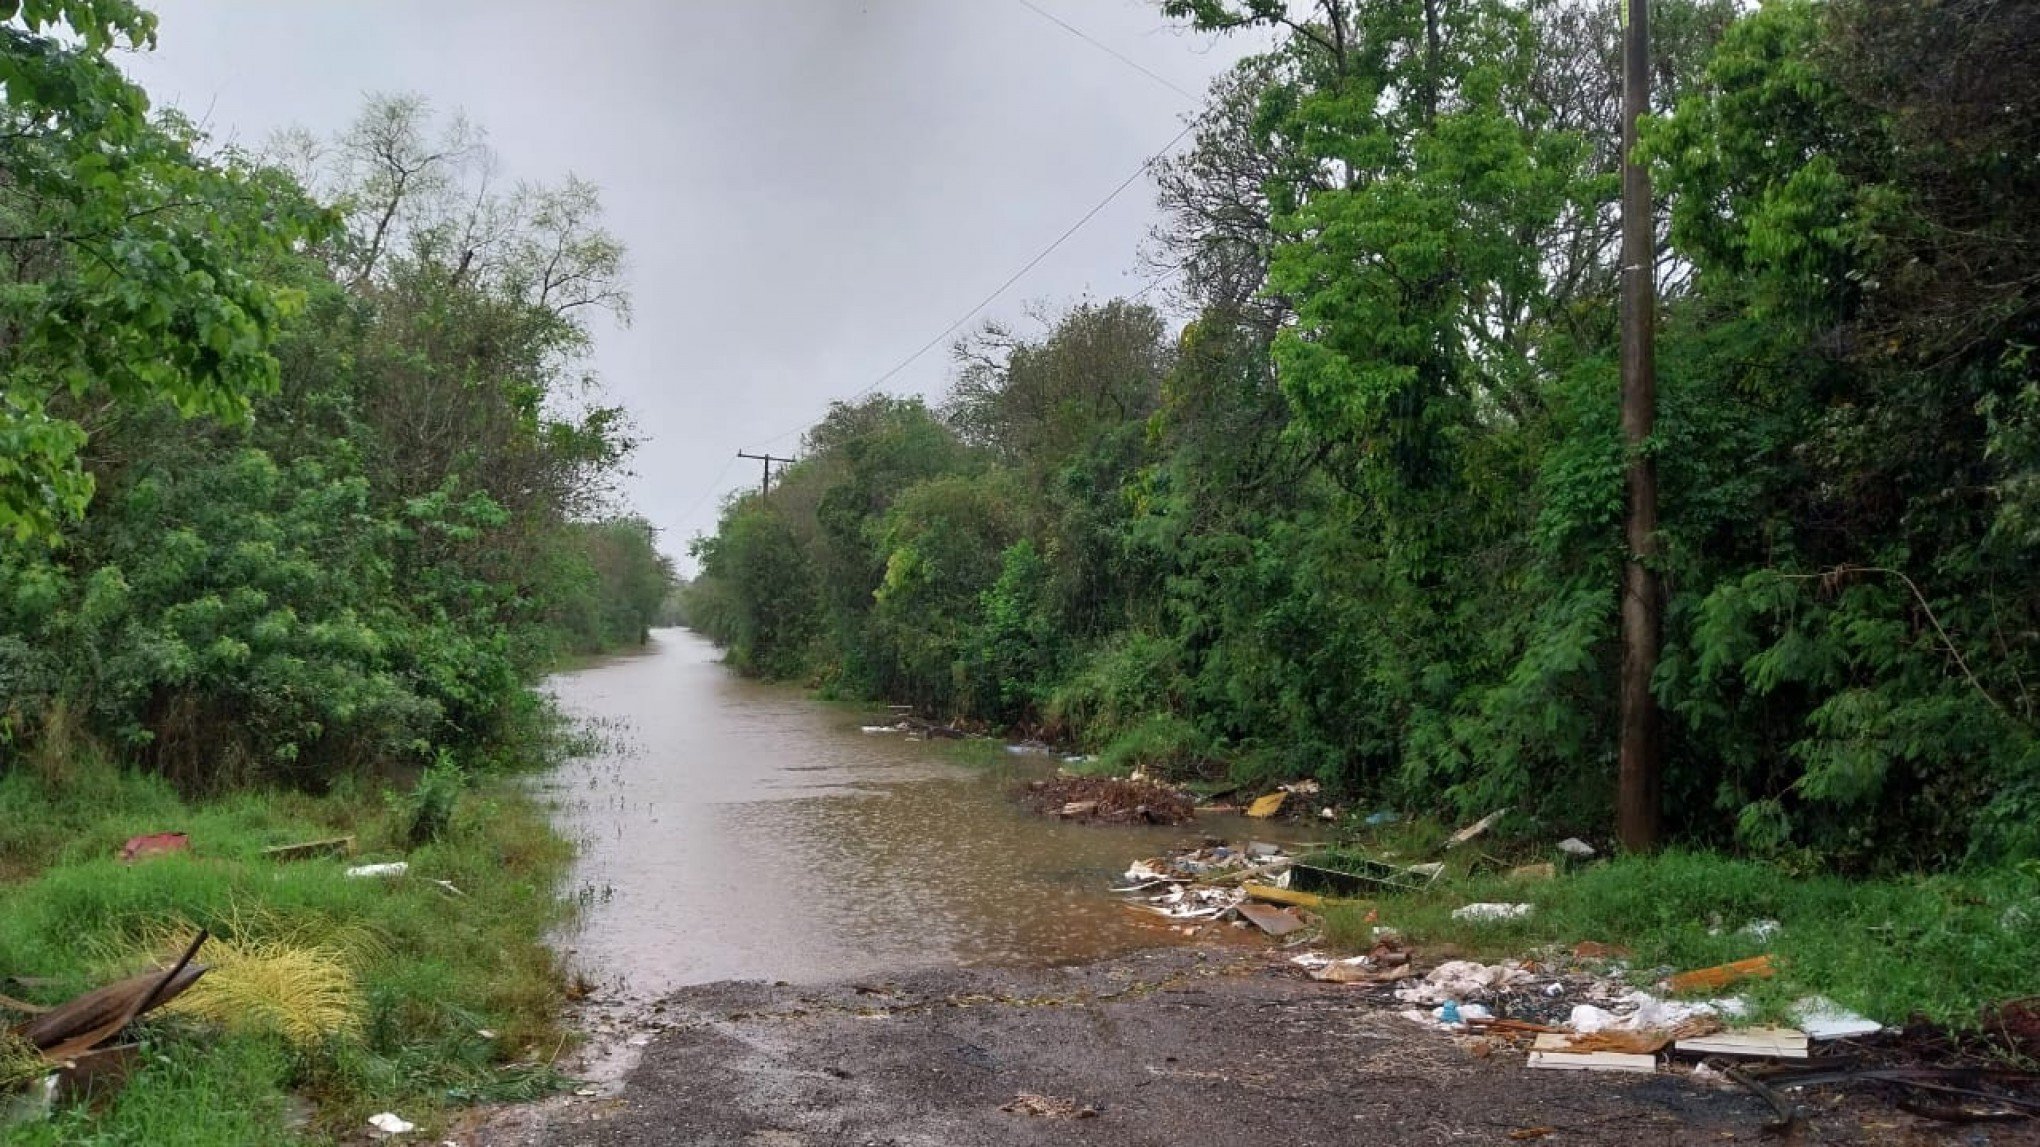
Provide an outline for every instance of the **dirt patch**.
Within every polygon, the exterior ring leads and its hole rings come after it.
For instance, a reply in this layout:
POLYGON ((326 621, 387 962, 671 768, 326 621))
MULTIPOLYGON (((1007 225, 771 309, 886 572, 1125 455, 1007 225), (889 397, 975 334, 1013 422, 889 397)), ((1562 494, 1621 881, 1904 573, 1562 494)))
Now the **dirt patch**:
POLYGON ((1038 813, 1086 823, 1100 823, 1176 825, 1195 819, 1193 800, 1185 794, 1149 780, 1059 775, 1029 782, 1019 793, 1023 805, 1038 813))

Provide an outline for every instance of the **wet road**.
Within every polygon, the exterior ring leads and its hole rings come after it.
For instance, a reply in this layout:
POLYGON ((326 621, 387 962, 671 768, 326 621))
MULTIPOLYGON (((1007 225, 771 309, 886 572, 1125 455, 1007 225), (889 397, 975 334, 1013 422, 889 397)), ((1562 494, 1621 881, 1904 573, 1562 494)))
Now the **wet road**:
POLYGON ((1100 958, 1170 941, 1169 931, 1114 902, 1105 889, 1130 860, 1211 834, 1239 838, 1246 822, 1207 819, 1188 829, 1083 827, 1024 814, 1010 799, 1012 789, 1053 762, 1015 757, 993 766, 959 764, 951 746, 859 731, 872 713, 821 704, 799 690, 748 682, 725 670, 709 642, 685 630, 660 630, 646 653, 611 660, 555 679, 551 687, 569 710, 593 720, 610 743, 604 752, 561 769, 551 780, 564 826, 582 845, 576 887, 585 909, 578 933, 564 939, 580 972, 640 999, 692 984, 742 978, 817 983, 924 967, 1063 964, 1100 958))

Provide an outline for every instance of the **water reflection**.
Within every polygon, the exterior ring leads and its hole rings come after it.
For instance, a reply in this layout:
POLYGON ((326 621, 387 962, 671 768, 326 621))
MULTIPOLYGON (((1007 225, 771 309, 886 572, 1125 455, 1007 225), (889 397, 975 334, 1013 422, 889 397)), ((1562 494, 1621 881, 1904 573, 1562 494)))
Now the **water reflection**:
POLYGON ((942 746, 859 732, 860 714, 816 703, 797 691, 742 681, 720 667, 714 647, 687 631, 664 630, 648 653, 616 659, 555 679, 551 686, 569 709, 594 719, 612 742, 603 754, 569 765, 550 780, 565 826, 582 844, 576 877, 587 911, 570 944, 587 974, 642 994, 728 978, 804 981, 871 975, 931 963, 1061 963, 1100 957, 1170 940, 1171 932, 1113 901, 1105 886, 1133 858, 1194 841, 1204 833, 1238 837, 1241 823, 1202 823, 1190 829, 1082 827, 1022 814, 1007 797, 1011 787, 1047 764, 1020 758, 987 770, 945 760, 942 746))

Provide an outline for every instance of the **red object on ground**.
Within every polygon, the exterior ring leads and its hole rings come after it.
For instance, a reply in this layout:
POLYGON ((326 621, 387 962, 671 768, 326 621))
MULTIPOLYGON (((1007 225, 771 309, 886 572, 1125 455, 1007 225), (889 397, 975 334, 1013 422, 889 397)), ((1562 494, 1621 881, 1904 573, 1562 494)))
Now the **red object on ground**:
POLYGON ((149 856, 189 850, 189 839, 187 833, 171 832, 136 836, 129 839, 118 853, 121 862, 131 864, 138 860, 149 856))

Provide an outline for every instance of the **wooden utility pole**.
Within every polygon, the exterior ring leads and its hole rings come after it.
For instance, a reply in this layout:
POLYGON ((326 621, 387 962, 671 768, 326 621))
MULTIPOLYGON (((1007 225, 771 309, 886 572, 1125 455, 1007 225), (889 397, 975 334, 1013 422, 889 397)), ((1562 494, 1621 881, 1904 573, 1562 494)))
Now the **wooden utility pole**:
POLYGON ((796 459, 775 457, 769 454, 751 454, 740 450, 736 456, 744 459, 759 460, 763 465, 763 476, 761 482, 761 498, 768 498, 771 473, 771 467, 775 462, 781 464, 782 468, 793 463, 796 459))
POLYGON ((1642 852, 1656 847, 1660 827, 1662 721, 1650 684, 1659 661, 1663 606, 1656 569, 1657 487, 1655 464, 1645 449, 1655 423, 1654 336, 1655 221, 1649 173, 1638 157, 1638 122, 1650 109, 1649 0, 1624 0, 1626 11, 1623 59, 1622 147, 1621 427, 1627 456, 1626 560, 1621 609, 1623 648, 1620 694, 1618 837, 1625 851, 1642 852))

